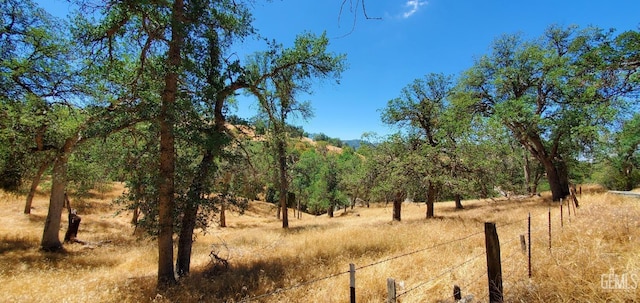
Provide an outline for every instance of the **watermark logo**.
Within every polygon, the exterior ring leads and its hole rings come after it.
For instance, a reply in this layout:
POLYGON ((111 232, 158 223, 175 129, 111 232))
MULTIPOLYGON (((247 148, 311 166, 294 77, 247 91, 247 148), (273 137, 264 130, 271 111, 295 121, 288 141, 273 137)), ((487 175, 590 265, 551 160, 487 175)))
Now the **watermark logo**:
POLYGON ((603 274, 601 276, 601 287, 606 290, 633 290, 637 289, 640 283, 640 276, 635 273, 623 273, 617 274, 614 269, 610 269, 609 273, 603 274))

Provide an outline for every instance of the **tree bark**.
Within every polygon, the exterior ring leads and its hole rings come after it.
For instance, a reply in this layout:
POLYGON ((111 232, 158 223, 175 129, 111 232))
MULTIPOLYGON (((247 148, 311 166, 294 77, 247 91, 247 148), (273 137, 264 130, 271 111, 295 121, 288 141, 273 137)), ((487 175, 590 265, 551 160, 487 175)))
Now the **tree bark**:
POLYGON ((298 199, 296 199, 297 205, 297 213, 296 218, 299 219, 301 218, 301 203, 302 191, 301 189, 299 190, 298 199))
POLYGON ((625 191, 629 191, 633 190, 635 185, 632 173, 633 171, 633 165, 629 164, 628 163, 624 169, 623 174, 625 181, 624 189, 625 191))
POLYGON ((357 200, 359 196, 359 187, 355 192, 352 198, 351 209, 353 210, 357 202, 357 200))
POLYGON ((335 217, 334 216, 334 203, 331 201, 329 204, 329 206, 327 210, 328 216, 331 218, 335 217))
POLYGON ((36 174, 32 180, 32 184, 31 185, 30 190, 26 198, 26 201, 24 210, 24 214, 31 214, 32 202, 36 192, 42 176, 48 167, 49 167, 50 163, 49 159, 46 159, 40 166, 36 174))
POLYGON ((568 172, 568 168, 566 164, 563 159, 560 159, 556 164, 557 172, 558 170, 558 175, 562 191, 562 194, 565 198, 571 194, 570 189, 570 184, 568 172))
POLYGON ((559 171, 555 163, 549 159, 542 159, 542 163, 544 167, 547 179, 552 193, 552 197, 553 201, 559 201, 564 198, 569 194, 568 180, 566 172, 566 169, 559 171))
POLYGON ((62 244, 59 238, 59 233, 61 222, 61 217, 65 202, 65 195, 67 172, 67 166, 69 157, 77 142, 78 137, 75 136, 66 140, 64 145, 58 152, 54 161, 52 173, 52 180, 50 202, 41 242, 41 249, 47 251, 58 251, 62 249, 62 244))
POLYGON ((175 0, 172 7, 171 26, 171 39, 169 43, 167 62, 167 71, 165 75, 159 119, 160 133, 160 167, 159 171, 160 175, 158 189, 159 218, 158 251, 158 274, 157 287, 161 289, 176 283, 173 262, 173 230, 174 224, 173 215, 174 207, 175 153, 174 149, 175 145, 174 141, 175 105, 177 96, 178 78, 178 70, 181 64, 181 48, 183 44, 183 38, 184 4, 183 0, 175 0))
MULTIPOLYGON (((562 158, 558 153, 557 147, 560 143, 560 136, 556 137, 553 142, 553 146, 550 151, 546 150, 541 137, 537 136, 528 136, 525 138, 517 138, 520 142, 529 152, 533 157, 541 163, 544 168, 551 192, 553 201, 558 201, 570 194, 569 189, 568 172, 566 164, 562 158)), ((523 134, 522 130, 511 126, 511 129, 514 134, 523 134)))
POLYGON ((428 187, 426 206, 427 206, 426 215, 427 220, 428 219, 434 217, 434 205, 436 197, 437 191, 436 185, 432 182, 430 180, 428 187))
POLYGON ((401 221, 401 211, 402 203, 405 197, 405 195, 404 194, 400 192, 396 192, 393 199, 393 215, 392 220, 395 221, 401 221))
POLYGON ((287 196, 288 190, 288 184, 286 172, 287 167, 286 164, 286 143, 282 138, 278 138, 277 146, 279 166, 280 191, 279 196, 280 205, 282 210, 282 228, 289 228, 288 219, 287 196))
POLYGON ((462 206, 461 200, 462 198, 460 194, 455 194, 455 208, 458 209, 464 209, 463 204, 462 206))
POLYGON ((190 271, 190 262, 193 240, 193 232, 195 228, 200 201, 202 199, 204 186, 203 182, 206 175, 209 171, 213 158, 213 153, 208 151, 203 157, 198 167, 198 171, 193 181, 187 194, 187 200, 183 211, 180 232, 178 242, 178 248, 176 266, 178 276, 183 277, 188 275, 190 271))
POLYGON ((226 227, 226 213, 225 215, 226 209, 226 203, 224 202, 223 201, 220 205, 220 212, 219 227, 226 227))
POLYGON ((526 190, 529 195, 534 195, 535 193, 533 190, 533 188, 531 180, 531 171, 529 158, 526 151, 523 154, 523 158, 524 162, 523 167, 525 182, 526 190))
MULTIPOLYGON (((210 173, 216 153, 213 149, 209 149, 205 153, 199 165, 195 176, 193 179, 187 194, 187 202, 184 207, 178 244, 178 250, 176 264, 178 276, 182 277, 187 276, 190 271, 190 264, 193 241, 193 232, 195 228, 200 202, 205 193, 204 181, 210 173)), ((223 217, 220 221, 223 222, 223 217)))

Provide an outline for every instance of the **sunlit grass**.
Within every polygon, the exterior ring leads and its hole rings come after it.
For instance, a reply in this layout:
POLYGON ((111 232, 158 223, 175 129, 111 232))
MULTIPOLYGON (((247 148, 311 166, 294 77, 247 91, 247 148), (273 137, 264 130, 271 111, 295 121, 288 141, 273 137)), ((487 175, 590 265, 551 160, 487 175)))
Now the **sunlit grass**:
MULTIPOLYGON (((386 297, 386 278, 396 278, 401 302, 451 302, 453 284, 461 286, 463 295, 473 295, 477 301, 487 301, 483 226, 486 221, 496 222, 501 243, 505 296, 508 302, 570 302, 633 301, 638 294, 636 289, 603 289, 601 276, 611 272, 631 278, 640 276, 640 210, 637 199, 606 194, 596 187, 584 187, 577 215, 565 213, 564 227, 560 228, 559 205, 550 202, 548 195, 523 200, 511 199, 463 201, 465 210, 455 210, 452 202, 437 203, 435 219, 425 220, 425 204, 404 203, 401 222, 391 222, 391 205, 375 204, 370 208, 358 207, 352 210, 336 212, 336 218, 318 217, 304 214, 301 221, 290 215, 290 230, 282 230, 271 205, 254 201, 245 215, 227 214, 227 228, 212 228, 207 234, 198 236, 193 248, 192 275, 166 293, 158 294, 155 289, 157 254, 155 240, 135 237, 127 214, 117 215, 109 203, 123 188, 115 185, 112 190, 90 197, 83 202, 85 207, 78 237, 91 245, 67 244, 65 254, 42 253, 38 247, 47 210, 48 196, 36 195, 32 215, 23 215, 24 197, 0 193, 0 291, 5 302, 234 302, 256 297, 252 302, 346 302, 349 296, 349 262, 356 265, 357 302, 383 302, 386 297), (528 214, 532 215, 532 278, 528 279, 526 257, 520 250, 519 236, 526 232, 528 214), (229 261, 229 268, 213 267, 209 255, 213 251, 229 261), (548 209, 552 211, 552 250, 548 249, 548 209)), ((61 234, 66 230, 66 213, 61 234)))

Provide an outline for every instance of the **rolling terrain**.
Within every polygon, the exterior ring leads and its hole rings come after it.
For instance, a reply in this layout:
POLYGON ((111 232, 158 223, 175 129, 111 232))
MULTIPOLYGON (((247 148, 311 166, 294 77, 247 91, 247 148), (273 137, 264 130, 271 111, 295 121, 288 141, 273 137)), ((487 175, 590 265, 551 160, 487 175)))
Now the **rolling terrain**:
MULTIPOLYGON (((349 263, 355 263, 357 302, 383 302, 387 295, 386 278, 396 278, 400 302, 452 302, 452 285, 460 285, 464 296, 471 295, 475 302, 487 302, 487 280, 483 228, 484 222, 495 222, 501 242, 502 266, 506 302, 632 302, 640 295, 637 289, 640 275, 640 207, 638 199, 608 194, 596 186, 586 186, 580 199, 581 207, 569 217, 565 211, 561 228, 558 204, 550 203, 548 194, 528 199, 502 199, 462 201, 466 209, 455 211, 453 202, 436 203, 436 219, 424 220, 425 206, 421 203, 404 203, 401 222, 391 222, 391 206, 376 202, 369 208, 361 206, 336 212, 336 217, 302 215, 302 219, 290 218, 290 230, 282 230, 272 205, 254 200, 245 214, 227 213, 227 228, 213 227, 204 234, 199 233, 194 246, 191 276, 181 281, 179 286, 168 293, 158 294, 155 289, 157 265, 157 248, 154 239, 133 234, 129 212, 119 212, 110 202, 124 190, 120 184, 82 200, 70 198, 83 220, 77 237, 88 244, 65 244, 65 253, 59 254, 40 252, 38 247, 47 210, 48 195, 41 191, 35 199, 31 216, 22 214, 24 197, 0 193, 0 290, 2 302, 237 302, 250 299, 254 302, 346 302, 349 297, 349 263), (528 279, 527 256, 521 252, 520 235, 526 234, 528 213, 532 216, 532 278, 528 279), (548 210, 552 213, 552 249, 548 248, 548 210), (214 260, 212 253, 228 262, 228 266, 214 260)), ((61 236, 67 231, 65 214, 61 236)))

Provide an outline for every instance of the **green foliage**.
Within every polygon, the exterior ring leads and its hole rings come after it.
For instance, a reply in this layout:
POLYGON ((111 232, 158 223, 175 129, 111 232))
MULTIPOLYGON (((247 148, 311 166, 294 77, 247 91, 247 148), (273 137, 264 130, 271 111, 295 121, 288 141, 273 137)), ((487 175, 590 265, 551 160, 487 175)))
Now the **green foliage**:
POLYGON ((17 191, 23 182, 33 171, 38 162, 47 157, 46 151, 59 147, 65 135, 69 133, 70 128, 77 126, 74 115, 80 113, 73 109, 56 102, 68 97, 77 87, 71 49, 73 45, 66 34, 64 22, 54 18, 38 7, 31 1, 18 1, 8 0, 0 3, 0 103, 0 146, 0 173, 2 177, 2 188, 17 191))
POLYGON ((575 27, 563 28, 551 25, 540 39, 525 41, 518 35, 506 35, 494 41, 491 53, 480 58, 471 69, 465 72, 460 82, 460 106, 494 119, 506 127, 517 142, 525 148, 536 161, 543 165, 555 200, 559 199, 568 194, 568 180, 571 163, 596 143, 600 133, 605 130, 628 102, 628 94, 638 89, 635 80, 638 63, 624 58, 638 51, 626 36, 612 37, 612 32, 594 28, 579 29, 575 27))
POLYGON ((341 139, 337 138, 332 138, 323 133, 318 133, 320 134, 314 134, 312 138, 314 141, 319 142, 326 142, 331 145, 338 147, 343 147, 343 143, 341 139))
POLYGON ((631 190, 640 184, 640 114, 635 113, 632 118, 623 122, 621 129, 617 132, 612 134, 607 141, 603 143, 604 149, 599 153, 595 179, 608 188, 618 190, 631 190))
POLYGON ((107 142, 99 142, 95 140, 80 147, 71 157, 68 164, 67 173, 67 179, 69 183, 68 189, 72 191, 77 197, 87 197, 90 190, 99 187, 100 184, 104 184, 109 181, 109 172, 111 168, 112 162, 105 161, 115 149, 106 149, 104 145, 107 142))

